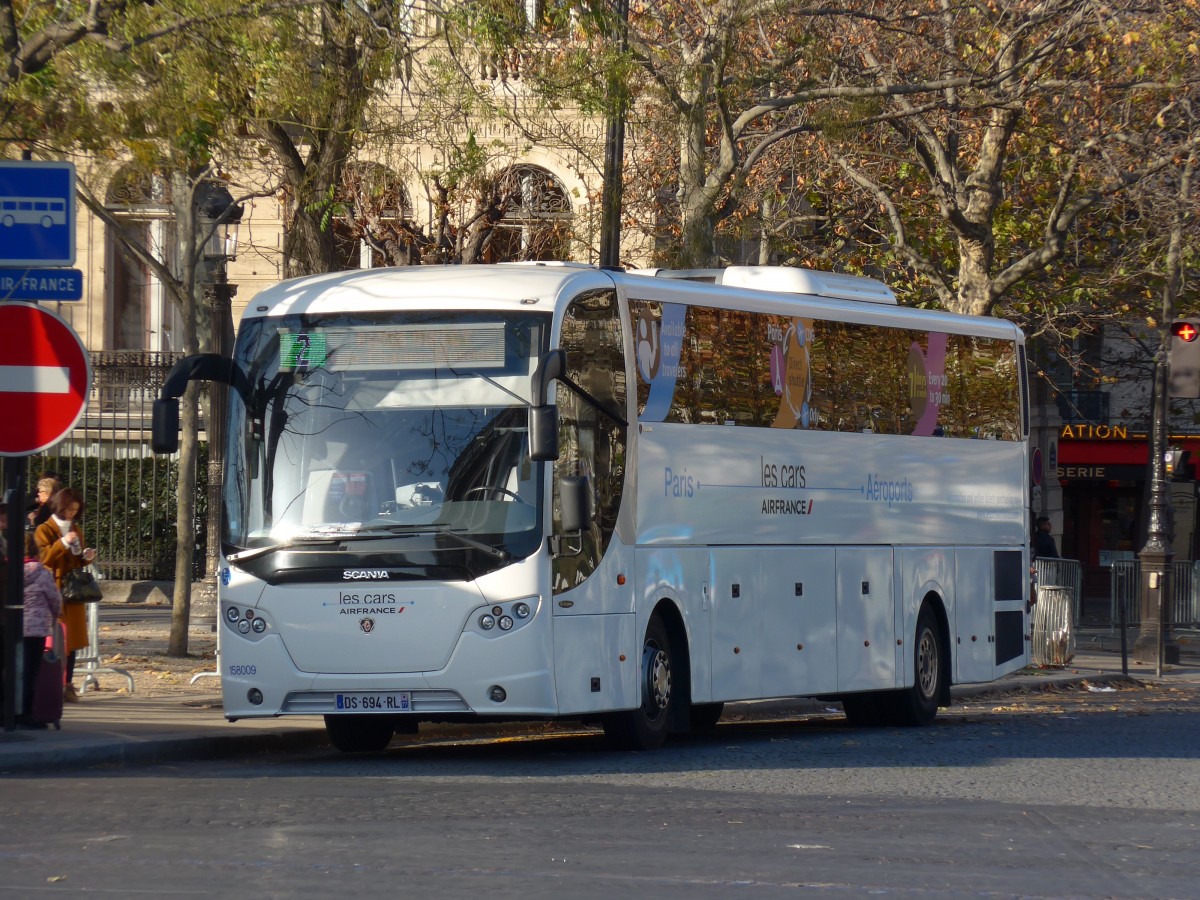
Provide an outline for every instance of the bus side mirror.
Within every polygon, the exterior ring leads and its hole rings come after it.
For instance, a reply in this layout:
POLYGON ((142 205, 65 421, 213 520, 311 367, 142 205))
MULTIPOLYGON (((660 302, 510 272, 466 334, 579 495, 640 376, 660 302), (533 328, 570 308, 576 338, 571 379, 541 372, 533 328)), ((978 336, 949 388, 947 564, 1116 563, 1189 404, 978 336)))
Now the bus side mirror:
POLYGON ((590 527, 592 517, 588 479, 584 476, 565 476, 560 480, 561 520, 562 531, 566 534, 580 533, 590 527))
POLYGON ((158 399, 153 402, 152 415, 151 448, 156 454, 169 454, 178 451, 180 420, 178 400, 184 393, 190 381, 208 380, 231 386, 244 398, 248 397, 250 392, 248 380, 233 358, 216 354, 208 353, 189 356, 177 361, 166 376, 158 399))
POLYGON ((558 436, 559 419, 557 407, 552 404, 529 407, 529 435, 530 457, 532 461, 556 461, 559 455, 558 436))
POLYGON ((567 370, 567 360, 565 351, 557 349, 549 352, 539 364, 534 374, 531 387, 532 399, 532 405, 536 407, 546 405, 549 387, 552 381, 563 376, 567 370))
POLYGON ((547 402, 550 383, 564 374, 568 365, 564 350, 558 349, 549 352, 540 362, 533 376, 531 386, 532 402, 529 412, 529 432, 530 458, 534 461, 556 461, 559 455, 558 438, 558 410, 547 402))
POLYGON ((180 416, 178 400, 155 399, 152 406, 152 423, 151 446, 154 453, 159 454, 172 454, 178 450, 180 422, 180 416))

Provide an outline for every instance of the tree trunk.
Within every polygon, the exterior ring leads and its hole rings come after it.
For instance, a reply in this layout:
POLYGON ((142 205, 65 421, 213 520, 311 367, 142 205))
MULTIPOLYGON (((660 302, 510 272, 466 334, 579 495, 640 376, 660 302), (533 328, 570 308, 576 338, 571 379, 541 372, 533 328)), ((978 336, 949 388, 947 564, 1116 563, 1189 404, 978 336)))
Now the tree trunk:
MULTIPOLYGON (((284 243, 285 277, 289 278, 335 271, 338 267, 336 259, 332 228, 321 229, 320 213, 311 213, 302 208, 297 208, 292 213, 289 227, 285 230, 284 243)), ((340 169, 335 173, 322 173, 321 178, 337 178, 340 174, 340 169)))
MULTIPOLYGON (((200 385, 192 381, 181 398, 181 434, 176 505, 176 547, 172 618, 168 647, 168 656, 187 657, 191 604, 192 571, 195 551, 195 497, 200 385)), ((190 355, 199 352, 197 328, 196 275, 196 248, 195 182, 188 173, 178 172, 172 175, 172 196, 176 214, 178 251, 182 269, 180 300, 182 308, 184 352, 190 355)))
POLYGON ((958 242, 959 252, 958 290, 955 303, 947 305, 950 312, 969 315, 990 315, 993 303, 992 289, 993 285, 992 267, 994 252, 990 241, 979 241, 961 237, 958 242))
POLYGON ((195 527, 196 462, 198 445, 198 400, 200 385, 194 381, 188 385, 181 401, 181 434, 176 514, 177 515, 175 573, 171 627, 167 655, 174 657, 185 657, 188 653, 188 635, 191 606, 191 591, 196 538, 195 527))
POLYGON ((677 195, 680 215, 680 252, 675 264, 684 268, 705 268, 715 266, 718 262, 715 244, 715 222, 714 193, 708 182, 706 99, 709 82, 706 70, 702 69, 695 76, 696 89, 682 98, 677 126, 680 158, 677 195))

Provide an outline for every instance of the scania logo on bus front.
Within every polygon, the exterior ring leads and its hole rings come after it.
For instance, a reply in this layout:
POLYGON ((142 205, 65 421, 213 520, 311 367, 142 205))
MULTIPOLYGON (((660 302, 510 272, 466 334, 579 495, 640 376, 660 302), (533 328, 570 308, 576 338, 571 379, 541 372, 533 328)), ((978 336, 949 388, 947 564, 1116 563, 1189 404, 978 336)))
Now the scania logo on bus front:
POLYGON ((388 570, 384 569, 346 569, 343 573, 343 580, 388 580, 390 577, 388 570))

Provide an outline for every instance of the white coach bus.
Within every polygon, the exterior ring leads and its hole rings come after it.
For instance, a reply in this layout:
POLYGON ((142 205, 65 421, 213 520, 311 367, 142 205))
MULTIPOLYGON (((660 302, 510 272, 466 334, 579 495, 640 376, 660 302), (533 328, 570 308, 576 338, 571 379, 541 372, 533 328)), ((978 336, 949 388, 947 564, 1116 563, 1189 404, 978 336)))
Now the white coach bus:
POLYGON ((988 681, 1026 665, 1030 535, 1027 384, 1022 332, 1009 322, 902 308, 878 281, 799 269, 745 267, 695 272, 622 272, 569 263, 358 270, 288 281, 257 294, 241 320, 234 357, 194 356, 176 366, 155 406, 155 449, 167 453, 178 443, 178 399, 190 378, 230 384, 223 516, 219 661, 226 718, 320 714, 339 750, 378 750, 422 721, 563 718, 601 722, 613 743, 638 750, 659 747, 669 733, 713 725, 726 701, 803 696, 839 699, 852 722, 924 724, 949 702, 950 683, 988 681))

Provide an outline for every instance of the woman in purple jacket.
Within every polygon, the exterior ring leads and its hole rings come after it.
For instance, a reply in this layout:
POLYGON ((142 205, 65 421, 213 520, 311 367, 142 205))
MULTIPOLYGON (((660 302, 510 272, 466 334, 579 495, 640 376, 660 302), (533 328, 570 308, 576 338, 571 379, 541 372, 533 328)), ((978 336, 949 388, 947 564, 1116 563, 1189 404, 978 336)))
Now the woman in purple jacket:
POLYGON ((32 533, 27 533, 26 538, 24 569, 24 611, 23 616, 24 652, 23 715, 19 721, 25 727, 47 727, 33 721, 31 714, 35 687, 44 649, 46 637, 52 635, 62 609, 62 597, 54 576, 39 560, 37 546, 32 533))

